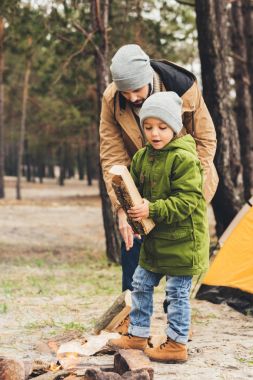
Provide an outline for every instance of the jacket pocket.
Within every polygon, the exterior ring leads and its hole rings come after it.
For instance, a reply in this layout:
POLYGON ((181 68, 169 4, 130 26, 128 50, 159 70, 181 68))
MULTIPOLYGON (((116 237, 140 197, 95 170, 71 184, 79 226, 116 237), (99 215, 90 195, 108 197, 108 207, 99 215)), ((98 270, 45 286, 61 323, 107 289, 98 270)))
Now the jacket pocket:
POLYGON ((196 265, 198 260, 197 254, 195 250, 195 241, 193 231, 190 227, 181 228, 183 227, 174 230, 170 230, 163 232, 155 231, 145 243, 146 248, 152 256, 155 264, 159 267, 192 267, 196 265))
POLYGON ((183 241, 193 240, 193 233, 191 228, 187 227, 179 227, 173 230, 170 230, 166 232, 155 232, 154 235, 155 237, 163 239, 168 239, 166 240, 172 241, 176 240, 183 241))

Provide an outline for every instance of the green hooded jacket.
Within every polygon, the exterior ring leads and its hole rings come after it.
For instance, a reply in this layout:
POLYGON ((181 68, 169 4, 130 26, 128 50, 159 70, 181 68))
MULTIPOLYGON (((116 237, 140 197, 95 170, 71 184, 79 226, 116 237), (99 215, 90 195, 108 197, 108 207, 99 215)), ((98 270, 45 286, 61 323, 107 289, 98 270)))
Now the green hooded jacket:
POLYGON ((134 155, 131 166, 131 174, 142 196, 149 200, 149 214, 156 224, 155 228, 145 237, 141 248, 139 264, 145 269, 158 273, 162 273, 174 276, 199 274, 207 270, 209 261, 209 237, 206 204, 202 191, 203 187, 202 168, 196 152, 196 145, 194 140, 189 134, 172 141, 160 150, 155 150, 149 143, 134 155))

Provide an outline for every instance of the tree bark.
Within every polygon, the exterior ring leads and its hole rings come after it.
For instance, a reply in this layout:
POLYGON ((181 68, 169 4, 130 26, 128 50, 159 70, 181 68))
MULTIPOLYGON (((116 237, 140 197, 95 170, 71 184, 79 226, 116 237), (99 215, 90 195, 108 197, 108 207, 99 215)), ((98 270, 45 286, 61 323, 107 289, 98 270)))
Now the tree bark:
MULTIPOLYGON (((242 3, 242 9, 244 21, 244 34, 246 39, 247 53, 247 61, 248 71, 250 79, 250 85, 251 103, 252 111, 253 109, 253 0, 244 0, 240 3, 242 3)), ((251 141, 252 146, 253 146, 253 142, 251 141)))
MULTIPOLYGON (((108 35, 107 37, 108 22, 109 0, 104 0, 103 5, 103 12, 101 9, 101 0, 91 0, 91 10, 93 29, 95 31, 99 34, 99 45, 94 45, 95 53, 96 72, 98 105, 98 114, 100 114, 102 97, 105 89, 109 83, 109 78, 107 62, 108 52, 108 35)), ((106 240, 106 252, 107 258, 111 261, 116 262, 120 262, 120 238, 117 223, 116 216, 113 214, 111 204, 104 181, 100 162, 99 164, 99 185, 102 202, 102 208, 103 218, 106 240)), ((97 139, 99 139, 99 135, 98 133, 97 139)))
POLYGON ((28 91, 29 85, 29 81, 31 70, 31 58, 29 58, 27 62, 25 74, 23 91, 22 108, 21 127, 20 132, 20 136, 18 150, 18 161, 17 172, 16 193, 16 198, 20 200, 21 198, 21 186, 22 168, 22 164, 24 148, 24 142, 26 126, 27 107, 28 91))
MULTIPOLYGON (((89 127, 86 132, 86 146, 85 155, 86 161, 85 159, 86 166, 87 182, 88 186, 92 186, 92 181, 94 177, 94 166, 95 168, 94 161, 94 156, 92 153, 92 140, 94 132, 93 134, 92 131, 92 126, 89 126, 89 127)), ((98 157, 96 157, 95 160, 98 160, 98 157)), ((95 133, 97 134, 97 130, 95 133)))
POLYGON ((4 21, 2 17, 0 15, 0 198, 4 198, 4 144, 4 86, 3 81, 4 61, 3 43, 4 39, 4 21))
POLYGON ((251 191, 253 188, 253 157, 252 153, 253 129, 253 118, 251 105, 250 84, 250 80, 247 63, 247 53, 246 42, 244 32, 244 21, 242 11, 242 4, 241 0, 237 0, 232 3, 231 16, 232 16, 231 23, 231 29, 232 33, 231 37, 234 62, 234 74, 236 94, 235 110, 238 130, 239 134, 241 151, 241 155, 243 167, 244 195, 246 200, 251 197, 251 191))
POLYGON ((228 55, 229 48, 228 39, 227 14, 226 1, 200 0, 196 0, 196 8, 199 52, 201 63, 203 87, 204 98, 209 109, 216 127, 218 144, 215 160, 216 167, 219 175, 219 186, 213 201, 213 206, 217 224, 217 232, 218 236, 223 232, 240 209, 243 203, 244 197, 244 189, 242 175, 242 171, 238 133, 234 117, 231 111, 230 86, 229 60, 228 55))

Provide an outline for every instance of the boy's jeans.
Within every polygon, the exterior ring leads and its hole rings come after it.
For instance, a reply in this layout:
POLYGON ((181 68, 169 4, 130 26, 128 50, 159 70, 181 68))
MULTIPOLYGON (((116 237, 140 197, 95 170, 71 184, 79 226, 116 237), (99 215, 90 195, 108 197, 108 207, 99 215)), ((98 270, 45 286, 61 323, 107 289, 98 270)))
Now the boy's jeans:
MULTIPOLYGON (((189 299, 192 280, 192 276, 166 276, 166 298, 168 305, 167 309, 168 323, 166 330, 167 336, 179 343, 186 344, 188 340, 188 335, 190 324, 191 315, 190 314, 190 303, 189 299)), ((154 286, 157 286, 164 275, 159 273, 154 273, 144 269, 138 265, 134 274, 132 284, 133 288, 132 295, 132 307, 130 315, 130 323, 128 331, 131 334, 135 336, 147 338, 150 336, 150 321, 153 311, 153 296, 154 286)))

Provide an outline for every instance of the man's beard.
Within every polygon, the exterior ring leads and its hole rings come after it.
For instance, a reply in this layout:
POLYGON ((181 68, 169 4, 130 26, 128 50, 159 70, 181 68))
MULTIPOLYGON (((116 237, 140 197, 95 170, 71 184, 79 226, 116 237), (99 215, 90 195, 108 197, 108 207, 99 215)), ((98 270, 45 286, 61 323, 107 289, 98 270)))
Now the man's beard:
POLYGON ((146 99, 144 99, 144 100, 136 102, 130 102, 134 107, 141 108, 143 104, 146 99))
POLYGON ((152 92, 152 88, 151 84, 147 85, 149 86, 148 94, 146 98, 140 101, 134 102, 130 102, 134 107, 141 108, 145 100, 150 96, 152 92))

